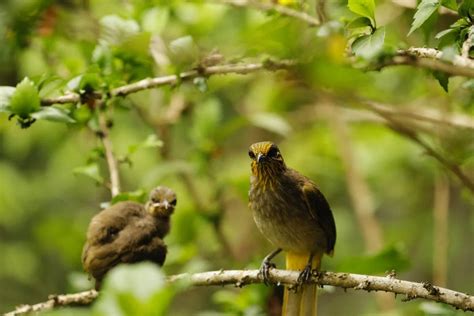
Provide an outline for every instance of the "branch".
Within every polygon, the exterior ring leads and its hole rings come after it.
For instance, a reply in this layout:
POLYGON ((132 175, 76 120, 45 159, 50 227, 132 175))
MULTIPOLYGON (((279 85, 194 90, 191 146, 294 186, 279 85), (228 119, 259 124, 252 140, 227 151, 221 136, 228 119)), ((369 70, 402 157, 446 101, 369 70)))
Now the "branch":
POLYGON ((120 179, 117 159, 115 157, 113 151, 113 146, 109 134, 110 130, 108 126, 107 119, 103 110, 99 109, 98 120, 99 120, 100 132, 99 136, 104 147, 105 154, 110 178, 110 189, 112 197, 114 197, 120 193, 120 179))
MULTIPOLYGON (((140 91, 167 85, 175 85, 182 81, 188 81, 197 77, 208 77, 213 75, 238 74, 242 75, 264 70, 270 71, 274 71, 282 69, 287 69, 298 64, 294 60, 268 60, 261 63, 251 63, 229 64, 219 65, 207 67, 202 67, 175 75, 171 75, 159 77, 143 79, 134 83, 118 87, 110 91, 110 96, 123 96, 140 91)), ((70 92, 65 95, 53 98, 42 99, 41 106, 49 106, 54 104, 77 103, 82 99, 78 93, 70 92)), ((101 99, 102 95, 98 94, 93 94, 90 96, 96 99, 101 99)))
POLYGON ((433 148, 427 143, 420 138, 413 131, 397 126, 390 127, 391 128, 410 139, 424 148, 427 154, 431 156, 437 160, 443 165, 450 170, 453 174, 457 176, 460 181, 474 194, 474 183, 462 170, 457 164, 449 160, 442 155, 433 148))
MULTIPOLYGON (((321 285, 329 285, 346 289, 351 288, 356 290, 373 291, 382 291, 405 295, 404 301, 420 298, 444 303, 465 311, 474 311, 474 296, 444 288, 438 287, 426 282, 420 283, 397 279, 391 276, 384 277, 346 273, 325 272, 313 273, 310 283, 315 283, 321 285)), ((217 286, 232 285, 240 287, 250 284, 263 283, 259 270, 221 270, 216 271, 188 274, 189 273, 169 276, 167 281, 172 283, 183 280, 187 280, 191 286, 217 286)), ((99 295, 95 290, 78 293, 55 296, 46 302, 33 305, 25 305, 12 312, 5 314, 5 316, 16 316, 32 311, 38 311, 52 308, 56 306, 73 305, 88 305, 99 295)), ((273 283, 291 286, 295 286, 300 272, 274 269, 270 269, 270 279, 273 283)))
POLYGON ((416 132, 406 127, 401 124, 395 119, 390 115, 385 112, 379 110, 375 107, 369 103, 368 104, 371 108, 382 117, 387 120, 389 127, 396 132, 409 139, 421 146, 425 150, 427 154, 431 156, 437 160, 455 175, 456 175, 461 182, 474 194, 474 183, 462 170, 457 164, 451 161, 433 148, 427 143, 418 136, 416 132))
POLYGON ((319 19, 304 12, 292 9, 288 7, 273 3, 269 2, 256 1, 250 0, 218 0, 214 2, 220 3, 227 4, 237 7, 252 7, 264 11, 271 12, 273 11, 285 16, 291 17, 302 21, 306 23, 311 26, 318 26, 321 24, 319 19))
POLYGON ((413 47, 406 50, 400 50, 395 56, 376 65, 373 69, 375 70, 379 70, 385 67, 395 65, 409 65, 422 68, 426 68, 431 70, 440 71, 455 76, 462 76, 472 78, 474 78, 474 60, 469 59, 459 55, 455 55, 451 60, 447 60, 443 59, 443 52, 432 48, 417 48, 413 47))
POLYGON ((374 102, 366 102, 368 109, 377 113, 381 112, 391 116, 410 119, 416 121, 430 123, 438 127, 441 125, 446 125, 452 127, 463 129, 469 129, 474 130, 474 119, 470 116, 458 113, 450 113, 428 108, 424 108, 419 106, 402 109, 399 109, 393 106, 389 106, 374 102))
POLYGON ((17 307, 14 311, 4 314, 4 316, 14 316, 53 309, 54 307, 65 306, 79 306, 88 305, 92 303, 98 296, 98 292, 94 290, 91 290, 73 294, 54 295, 50 295, 47 301, 40 303, 32 305, 24 305, 17 307))

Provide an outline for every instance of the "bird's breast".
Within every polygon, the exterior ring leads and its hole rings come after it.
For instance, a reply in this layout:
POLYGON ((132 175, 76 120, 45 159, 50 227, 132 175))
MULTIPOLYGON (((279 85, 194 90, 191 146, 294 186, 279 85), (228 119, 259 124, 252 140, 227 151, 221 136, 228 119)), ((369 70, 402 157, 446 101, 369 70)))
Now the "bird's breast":
POLYGON ((286 183, 269 183, 265 186, 260 185, 253 183, 249 192, 249 206, 252 211, 255 222, 258 228, 267 239, 277 247, 294 252, 303 253, 318 251, 325 248, 326 242, 324 233, 316 221, 310 214, 301 193, 290 184, 286 183))

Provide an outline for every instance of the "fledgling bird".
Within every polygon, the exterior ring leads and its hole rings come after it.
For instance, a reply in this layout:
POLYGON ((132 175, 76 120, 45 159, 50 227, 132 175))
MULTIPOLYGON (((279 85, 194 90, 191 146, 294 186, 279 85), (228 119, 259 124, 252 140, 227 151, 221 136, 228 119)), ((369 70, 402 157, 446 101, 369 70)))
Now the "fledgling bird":
POLYGON ((274 143, 266 141, 257 143, 251 145, 248 153, 251 159, 251 182, 249 194, 249 206, 252 211, 255 222, 261 232, 277 249, 263 259, 261 270, 265 283, 268 284, 269 270, 275 266, 270 260, 284 249, 286 253, 286 269, 301 271, 298 280, 301 285, 297 292, 291 292, 285 287, 282 315, 316 315, 317 311, 316 295, 317 285, 313 284, 303 284, 311 278, 312 268, 319 269, 322 257, 324 253, 332 256, 336 238, 336 227, 330 206, 323 195, 311 180, 292 169, 287 167, 284 161, 279 149, 274 143))
POLYGON ((100 212, 92 218, 88 228, 86 242, 83 249, 82 258, 83 267, 96 281, 95 286, 98 290, 105 275, 112 268, 121 263, 134 263, 142 261, 152 261, 161 266, 165 260, 168 249, 162 239, 170 230, 170 217, 173 213, 177 202, 176 195, 173 190, 163 186, 155 187, 150 193, 149 199, 145 205, 130 201, 120 202, 100 212))

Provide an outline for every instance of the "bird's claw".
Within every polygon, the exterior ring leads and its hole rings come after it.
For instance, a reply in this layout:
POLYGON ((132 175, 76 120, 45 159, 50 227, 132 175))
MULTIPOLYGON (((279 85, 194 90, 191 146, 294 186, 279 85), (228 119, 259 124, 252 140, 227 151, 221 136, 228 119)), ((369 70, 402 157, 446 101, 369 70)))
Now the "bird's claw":
POLYGON ((259 276, 260 274, 263 278, 263 280, 264 284, 268 286, 271 282, 270 281, 270 269, 275 268, 276 268, 276 265, 270 261, 268 260, 264 260, 259 271, 259 276))
POLYGON ((302 285, 310 280, 312 275, 312 267, 309 263, 308 265, 306 265, 302 272, 299 275, 297 281, 298 285, 302 285))

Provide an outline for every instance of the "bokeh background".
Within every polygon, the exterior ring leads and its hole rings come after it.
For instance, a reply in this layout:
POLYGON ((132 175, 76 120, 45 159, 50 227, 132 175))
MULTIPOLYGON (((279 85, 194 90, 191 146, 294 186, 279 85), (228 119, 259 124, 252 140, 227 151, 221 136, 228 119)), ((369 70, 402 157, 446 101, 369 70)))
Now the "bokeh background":
MULTIPOLYGON (((316 181, 333 208, 338 234, 334 258, 324 258, 324 270, 384 275, 393 269, 403 279, 428 282, 465 292, 473 292, 473 252, 474 222, 472 193, 415 142, 387 127, 382 118, 361 104, 367 100, 405 113, 433 113, 467 120, 467 128, 400 117, 399 123, 414 129, 427 142, 474 178, 473 99, 472 83, 462 78, 451 78, 447 93, 428 71, 407 66, 371 71, 358 70, 358 61, 347 63, 344 22, 352 17, 344 1, 328 1, 327 8, 330 22, 319 28, 272 13, 202 1, 36 0, 3 0, 0 4, 0 86, 15 86, 25 75, 37 82, 46 81, 40 96, 58 96, 67 90, 71 79, 85 73, 99 76, 102 83, 114 87, 143 78, 176 73, 209 62, 262 62, 268 58, 305 60, 309 63, 292 71, 264 71, 243 75, 224 75, 140 92, 109 103, 110 136, 119 161, 123 190, 140 199, 153 187, 161 183, 176 189, 179 204, 172 220, 172 230, 166 241, 170 252, 162 272, 168 274, 225 269, 257 268, 272 246, 258 233, 247 205, 250 165, 246 150, 253 141, 272 140, 279 144, 286 163, 316 181)), ((85 106, 65 106, 77 123, 38 121, 25 130, 0 112, 0 313, 12 310, 16 305, 44 301, 49 294, 72 293, 92 287, 82 270, 80 257, 89 220, 110 198, 110 191, 100 183, 109 179, 100 141, 95 132, 93 110, 85 106)), ((153 315, 157 307, 169 304, 168 315, 216 315, 221 314, 262 315, 278 309, 280 291, 263 286, 190 288, 184 287, 160 288, 160 301, 146 305, 131 294, 118 300, 104 300, 90 308, 59 311, 58 315, 137 313, 153 315)), ((415 300, 409 302, 365 292, 324 287, 319 302, 321 315, 452 315, 461 313, 442 305, 415 300)), ((386 0, 377 2, 377 22, 386 26, 388 47, 435 45, 434 34, 456 19, 442 14, 429 30, 406 37, 415 11, 386 0)), ((292 3, 314 15, 313 4, 292 3)), ((147 266, 136 275, 161 273, 147 266)), ((110 281, 109 290, 113 293, 114 283, 110 281)), ((282 257, 276 264, 283 267, 282 257)))

